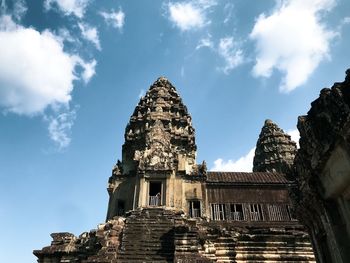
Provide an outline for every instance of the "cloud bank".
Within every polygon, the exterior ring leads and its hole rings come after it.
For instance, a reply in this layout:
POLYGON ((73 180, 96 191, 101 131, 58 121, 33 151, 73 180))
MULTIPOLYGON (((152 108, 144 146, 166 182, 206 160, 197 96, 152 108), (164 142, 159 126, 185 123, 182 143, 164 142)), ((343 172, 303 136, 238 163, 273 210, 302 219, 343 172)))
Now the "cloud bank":
MULTIPOLYGON (((32 28, 26 28, 13 22, 10 16, 4 15, 0 19, 0 106, 4 112, 11 112, 17 114, 29 116, 38 115, 45 115, 44 111, 49 107, 54 110, 63 106, 68 109, 71 98, 71 94, 74 86, 73 82, 80 79, 87 83, 95 73, 96 60, 88 62, 84 60, 76 54, 70 54, 64 51, 64 46, 61 38, 47 30, 40 32, 32 28), (75 70, 78 66, 82 69, 80 74, 77 74, 75 70)), ((60 118, 61 123, 65 118, 60 118)), ((67 130, 67 126, 62 130, 67 130)))
POLYGON ((255 147, 252 149, 245 155, 236 160, 232 160, 224 161, 223 159, 219 158, 218 159, 214 161, 214 167, 210 169, 213 171, 225 171, 246 172, 252 172, 253 164, 253 160, 255 152, 255 147))

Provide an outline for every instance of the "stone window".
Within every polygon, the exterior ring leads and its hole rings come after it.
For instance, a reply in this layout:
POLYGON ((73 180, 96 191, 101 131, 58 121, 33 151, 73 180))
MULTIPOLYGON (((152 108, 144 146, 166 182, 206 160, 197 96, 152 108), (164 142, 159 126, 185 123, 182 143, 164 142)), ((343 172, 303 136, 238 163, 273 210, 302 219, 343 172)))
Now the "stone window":
POLYGON ((244 220, 243 205, 241 204, 230 204, 230 219, 236 221, 240 221, 244 220))
POLYGON ((218 221, 219 220, 226 220, 225 207, 225 205, 223 204, 211 204, 211 219, 214 220, 218 221))
POLYGON ((162 182, 158 181, 153 181, 149 182, 149 205, 152 206, 160 206, 162 202, 162 182))
POLYGON ((267 207, 269 218, 270 221, 290 221, 291 219, 290 215, 288 211, 288 208, 286 204, 268 204, 267 207))
POLYGON ((260 221, 264 220, 263 212, 262 208, 260 204, 250 204, 249 207, 249 213, 250 221, 260 221))

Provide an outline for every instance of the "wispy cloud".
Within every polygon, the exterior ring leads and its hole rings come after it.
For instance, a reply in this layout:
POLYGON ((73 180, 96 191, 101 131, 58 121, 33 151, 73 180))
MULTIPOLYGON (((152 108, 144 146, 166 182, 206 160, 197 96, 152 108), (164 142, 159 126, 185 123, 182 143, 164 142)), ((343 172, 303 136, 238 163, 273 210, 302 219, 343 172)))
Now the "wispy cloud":
POLYGON ((50 138, 54 141, 58 148, 58 150, 62 150, 68 147, 71 141, 71 130, 73 126, 76 116, 76 110, 70 110, 68 109, 64 112, 62 112, 54 116, 49 117, 46 119, 50 122, 49 123, 48 129, 50 138))
POLYGON ((25 1, 23 0, 16 0, 15 2, 14 0, 13 13, 13 17, 17 20, 21 20, 24 15, 26 14, 27 10, 28 9, 25 1))
POLYGON ((100 50, 101 50, 100 39, 99 41, 98 31, 96 27, 91 26, 86 23, 78 23, 78 25, 81 31, 83 38, 84 38, 94 44, 97 49, 100 50))
POLYGON ((256 42, 256 53, 257 51, 256 63, 253 69, 253 75, 257 77, 270 77, 275 69, 279 71, 284 75, 279 89, 284 92, 289 92, 302 85, 307 81, 309 77, 323 60, 329 57, 329 48, 330 42, 337 33, 327 29, 326 25, 322 21, 321 15, 326 11, 330 11, 335 4, 335 0, 290 0, 281 2, 276 6, 271 15, 262 14, 258 17, 251 33, 250 38, 256 42))
POLYGON ((173 3, 171 2, 167 4, 167 15, 174 26, 178 28, 182 31, 186 31, 196 29, 198 29, 210 24, 211 20, 207 17, 209 9, 213 6, 217 4, 216 1, 204 0, 196 0, 198 1, 192 0, 194 1, 181 2, 173 3))
POLYGON ((235 6, 231 3, 226 3, 224 7, 224 13, 225 17, 223 23, 225 24, 229 22, 231 20, 234 7, 235 6))
POLYGON ((212 48, 210 49, 214 48, 214 44, 211 39, 211 36, 208 36, 208 37, 200 39, 200 40, 196 47, 196 50, 206 47, 207 48, 212 48))
POLYGON ((45 9, 48 10, 56 6, 66 15, 74 15, 79 18, 83 18, 85 12, 90 0, 45 0, 44 5, 45 9))
POLYGON ((107 24, 111 26, 120 30, 123 28, 125 21, 125 14, 122 10, 121 8, 117 11, 113 10, 109 12, 100 12, 100 14, 104 19, 107 24))
POLYGON ((213 41, 211 35, 208 35, 207 37, 200 39, 200 40, 195 49, 198 50, 202 48, 208 48, 218 54, 224 61, 224 66, 218 67, 218 69, 226 74, 229 74, 231 70, 244 63, 244 57, 243 50, 241 46, 240 42, 234 40, 233 36, 229 37, 220 38, 216 44, 213 41))
POLYGON ((254 147, 245 155, 236 160, 232 160, 224 161, 223 159, 219 158, 218 159, 214 161, 214 166, 210 169, 213 171, 226 171, 247 172, 252 172, 253 166, 253 160, 255 152, 255 147, 254 147))
POLYGON ((218 51, 219 55, 223 58, 225 62, 225 66, 221 68, 225 74, 227 74, 233 69, 240 65, 244 62, 243 51, 240 47, 238 43, 234 41, 233 37, 227 37, 225 38, 221 38, 219 42, 218 51))
POLYGON ((81 75, 81 79, 83 80, 86 85, 96 73, 95 69, 97 64, 97 61, 94 59, 88 62, 85 61, 80 58, 78 58, 77 63, 81 66, 83 70, 81 75))

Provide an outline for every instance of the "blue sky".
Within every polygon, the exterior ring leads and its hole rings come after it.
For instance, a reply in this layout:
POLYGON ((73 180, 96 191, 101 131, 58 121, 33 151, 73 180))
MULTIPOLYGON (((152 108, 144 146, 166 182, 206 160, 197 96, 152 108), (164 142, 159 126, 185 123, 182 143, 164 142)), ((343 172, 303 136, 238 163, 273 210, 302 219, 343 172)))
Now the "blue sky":
POLYGON ((344 79, 349 63, 350 25, 350 2, 344 0, 242 1, 216 0, 160 1, 100 0, 1 0, 0 39, 0 220, 2 230, 0 262, 36 262, 30 251, 50 244, 50 232, 67 231, 76 234, 92 229, 105 220, 108 198, 106 187, 114 163, 120 158, 125 126, 140 97, 159 76, 166 76, 176 87, 192 115, 198 149, 197 162, 206 161, 210 169, 244 171, 251 169, 255 144, 265 119, 270 118, 297 140, 299 135, 296 131, 297 116, 306 114, 312 101, 317 98, 320 90, 344 79))

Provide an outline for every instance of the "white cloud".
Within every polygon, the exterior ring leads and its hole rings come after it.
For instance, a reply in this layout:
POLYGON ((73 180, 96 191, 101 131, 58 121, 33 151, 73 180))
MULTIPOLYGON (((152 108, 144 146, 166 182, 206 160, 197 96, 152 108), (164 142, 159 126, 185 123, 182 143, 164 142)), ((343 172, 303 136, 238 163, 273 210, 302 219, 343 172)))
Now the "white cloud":
POLYGON ((182 31, 186 31, 194 29, 198 29, 204 27, 212 22, 207 18, 207 13, 210 7, 216 5, 216 1, 204 0, 198 0, 196 1, 183 2, 173 3, 170 2, 167 6, 169 14, 169 18, 172 23, 182 31))
POLYGON ((7 16, 1 17, 0 38, 0 105, 5 111, 12 112, 19 114, 30 115, 41 113, 50 105, 62 104, 67 105, 71 99, 71 93, 73 89, 73 81, 81 78, 87 83, 94 73, 94 67, 97 61, 86 62, 78 56, 69 54, 64 51, 63 43, 55 35, 48 31, 39 32, 32 28, 25 28, 16 24, 7 16), (78 66, 82 67, 83 71, 81 76, 75 73, 75 68, 78 66))
POLYGON ((100 42, 97 29, 96 27, 89 26, 88 24, 84 23, 78 23, 78 25, 81 31, 83 38, 93 43, 98 50, 101 50, 100 42))
POLYGON ((242 49, 240 49, 238 44, 234 42, 234 41, 233 37, 228 37, 220 39, 218 47, 218 52, 221 57, 225 60, 225 65, 222 69, 225 74, 227 74, 233 69, 239 65, 243 63, 244 59, 243 58, 243 53, 242 49))
POLYGON ((119 11, 115 11, 113 10, 110 12, 100 12, 100 14, 104 19, 107 24, 120 30, 123 28, 125 21, 125 14, 120 8, 119 11))
POLYGON ((291 136, 291 141, 292 139, 295 143, 296 141, 297 147, 298 149, 299 147, 299 141, 300 137, 299 130, 297 129, 292 129, 294 130, 289 130, 288 129, 287 134, 291 136))
POLYGON ((327 30, 325 25, 321 20, 321 15, 326 11, 330 11, 334 4, 334 0, 291 0, 278 3, 272 14, 268 16, 261 14, 258 18, 250 35, 251 39, 256 40, 256 50, 257 54, 256 63, 253 69, 253 76, 270 77, 275 68, 284 75, 280 87, 281 91, 288 92, 305 83, 321 61, 329 57, 329 45, 336 33, 330 30, 327 30))
POLYGON ((85 62, 84 60, 80 59, 79 58, 78 62, 81 67, 82 67, 83 71, 81 77, 85 84, 87 84, 90 80, 95 74, 95 68, 97 63, 95 59, 89 62, 85 62))
POLYGON ((246 155, 241 157, 237 160, 232 160, 224 161, 224 160, 220 158, 214 161, 214 167, 210 170, 215 171, 226 171, 247 172, 252 172, 253 166, 253 160, 255 153, 255 147, 249 151, 246 155))
POLYGON ((73 124, 76 117, 76 111, 74 110, 69 111, 69 109, 66 109, 66 111, 62 112, 55 116, 49 117, 46 119, 50 122, 49 123, 48 129, 50 138, 55 142, 58 147, 59 150, 61 150, 69 146, 69 145, 71 141, 70 135, 73 124))
POLYGON ((59 9, 66 15, 74 15, 78 17, 79 18, 83 18, 85 12, 90 0, 45 0, 44 5, 45 9, 48 10, 50 9, 56 4, 59 9))

